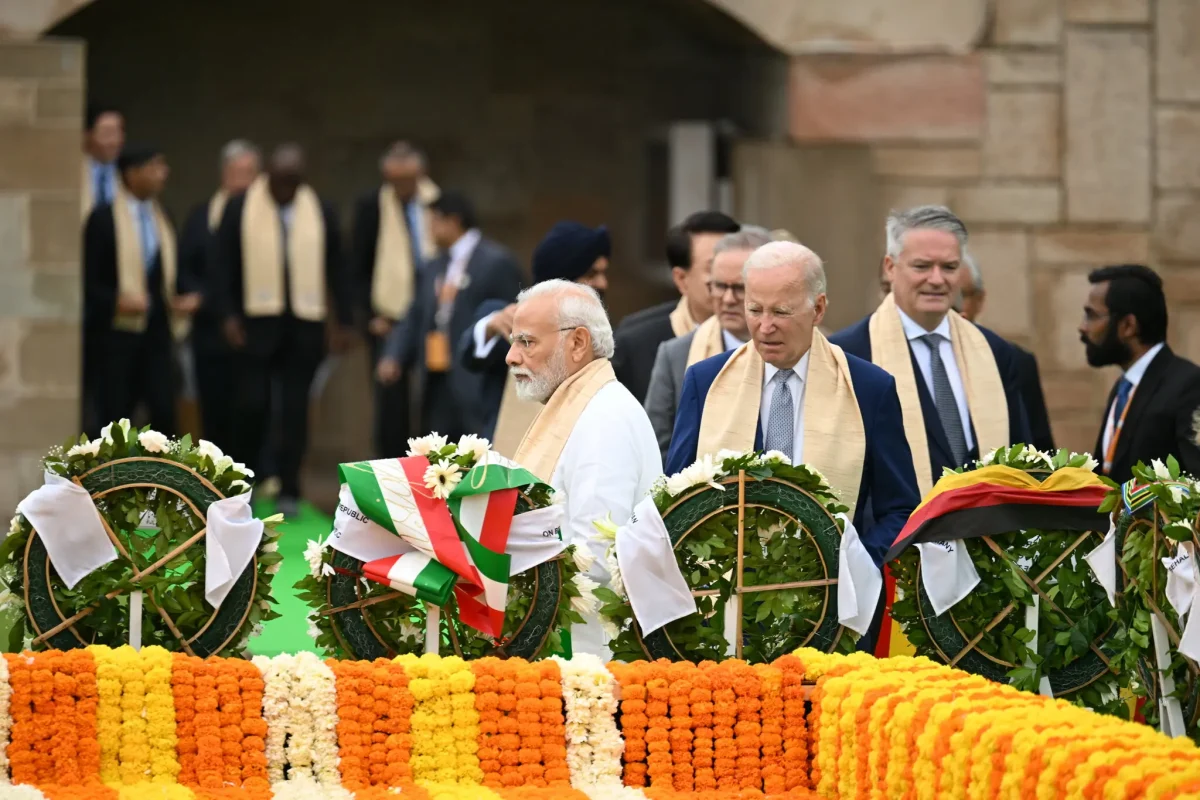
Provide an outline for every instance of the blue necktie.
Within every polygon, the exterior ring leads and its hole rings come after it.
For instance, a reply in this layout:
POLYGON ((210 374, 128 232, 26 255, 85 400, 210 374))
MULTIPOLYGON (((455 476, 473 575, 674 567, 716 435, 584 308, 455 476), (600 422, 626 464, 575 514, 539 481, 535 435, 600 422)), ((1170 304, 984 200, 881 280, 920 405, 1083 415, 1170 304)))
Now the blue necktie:
POLYGON ((145 268, 148 273, 152 270, 157 250, 154 236, 153 221, 149 209, 142 204, 139 208, 139 223, 145 268))
POLYGON ((795 418, 793 397, 787 381, 795 372, 790 369, 777 371, 771 382, 775 387, 772 397, 764 439, 765 450, 777 450, 787 455, 789 459, 794 458, 794 428, 795 418))
POLYGON ((108 188, 107 171, 102 167, 96 170, 95 187, 96 204, 107 204, 111 202, 109 195, 108 188))
POLYGON ((935 405, 956 466, 961 465, 965 462, 968 454, 963 422, 940 350, 940 344, 945 338, 938 334, 927 334, 920 337, 930 350, 932 379, 935 405))
POLYGON ((1122 376, 1117 385, 1117 391, 1113 406, 1114 436, 1121 422, 1121 418, 1124 412, 1133 388, 1133 384, 1122 376))

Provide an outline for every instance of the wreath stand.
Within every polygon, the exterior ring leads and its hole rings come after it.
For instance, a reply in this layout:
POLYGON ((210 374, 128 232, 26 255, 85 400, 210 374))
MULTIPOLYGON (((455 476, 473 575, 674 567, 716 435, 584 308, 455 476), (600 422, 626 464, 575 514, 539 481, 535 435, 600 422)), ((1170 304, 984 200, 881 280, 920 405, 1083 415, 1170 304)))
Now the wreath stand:
MULTIPOLYGON (((183 543, 162 554, 157 554, 154 562, 141 570, 106 518, 98 509, 105 531, 121 558, 130 564, 134 571, 129 587, 117 587, 70 617, 65 617, 54 596, 52 567, 44 542, 35 529, 31 532, 23 553, 24 595, 27 616, 35 634, 34 643, 63 651, 96 643, 87 641, 73 626, 96 610, 101 599, 111 600, 128 592, 130 596, 130 622, 129 643, 137 649, 141 644, 141 613, 144 595, 148 594, 167 628, 187 654, 204 658, 221 652, 235 641, 250 612, 257 587, 257 553, 238 578, 219 608, 215 609, 200 630, 192 636, 184 635, 167 609, 158 603, 153 591, 136 588, 140 582, 155 574, 205 537, 208 528, 204 525, 183 543)), ((152 457, 132 457, 106 462, 71 480, 88 491, 94 503, 115 492, 128 489, 144 489, 167 493, 182 502, 202 523, 206 521, 208 506, 225 497, 209 480, 183 463, 152 457)))

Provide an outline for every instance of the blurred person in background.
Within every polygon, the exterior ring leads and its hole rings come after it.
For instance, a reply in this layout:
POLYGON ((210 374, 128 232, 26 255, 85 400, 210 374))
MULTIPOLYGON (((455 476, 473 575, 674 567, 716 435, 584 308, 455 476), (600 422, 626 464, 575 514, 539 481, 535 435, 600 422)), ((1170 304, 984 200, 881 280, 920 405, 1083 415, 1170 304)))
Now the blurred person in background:
POLYGON ((437 251, 432 231, 430 205, 439 195, 439 188, 426 176, 426 157, 407 142, 397 142, 387 149, 380 161, 381 185, 361 195, 355 206, 351 254, 351 272, 354 277, 356 310, 370 346, 371 379, 374 391, 374 446, 378 457, 401 457, 406 452, 410 429, 409 376, 405 373, 392 383, 382 383, 374 376, 386 342, 394 326, 402 324, 410 309, 422 265, 436 255, 437 251))
MULTIPOLYGON (((196 387, 200 406, 203 436, 223 448, 232 446, 232 410, 234 399, 233 353, 223 336, 220 322, 210 302, 203 302, 195 316, 190 341, 196 387)), ((225 144, 220 153, 220 185, 209 199, 194 206, 187 218, 179 242, 180 268, 196 286, 207 286, 211 241, 230 198, 242 194, 260 173, 261 159, 259 149, 247 140, 237 139, 225 144)))

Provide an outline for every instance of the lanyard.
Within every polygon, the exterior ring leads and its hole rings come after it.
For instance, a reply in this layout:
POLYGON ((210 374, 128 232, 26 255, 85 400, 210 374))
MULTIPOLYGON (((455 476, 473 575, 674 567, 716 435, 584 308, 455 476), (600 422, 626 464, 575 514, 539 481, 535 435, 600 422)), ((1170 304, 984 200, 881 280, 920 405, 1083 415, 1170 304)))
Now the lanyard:
POLYGON ((1119 437, 1124 425, 1125 420, 1130 408, 1138 386, 1134 386, 1131 390, 1119 420, 1113 420, 1113 413, 1114 409, 1110 407, 1109 418, 1112 422, 1112 429, 1109 444, 1106 450, 1104 468, 1105 474, 1108 474, 1111 470, 1119 437))

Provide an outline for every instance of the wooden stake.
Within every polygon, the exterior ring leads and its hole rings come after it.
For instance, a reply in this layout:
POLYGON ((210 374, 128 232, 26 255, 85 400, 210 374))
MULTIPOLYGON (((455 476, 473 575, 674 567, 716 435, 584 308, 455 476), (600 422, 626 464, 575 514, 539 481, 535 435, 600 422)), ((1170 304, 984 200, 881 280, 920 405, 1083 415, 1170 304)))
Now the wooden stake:
POLYGON ((743 654, 743 575, 745 524, 745 470, 739 470, 738 483, 738 510, 737 543, 736 596, 735 610, 736 616, 736 634, 735 652, 736 658, 741 659, 743 654))

